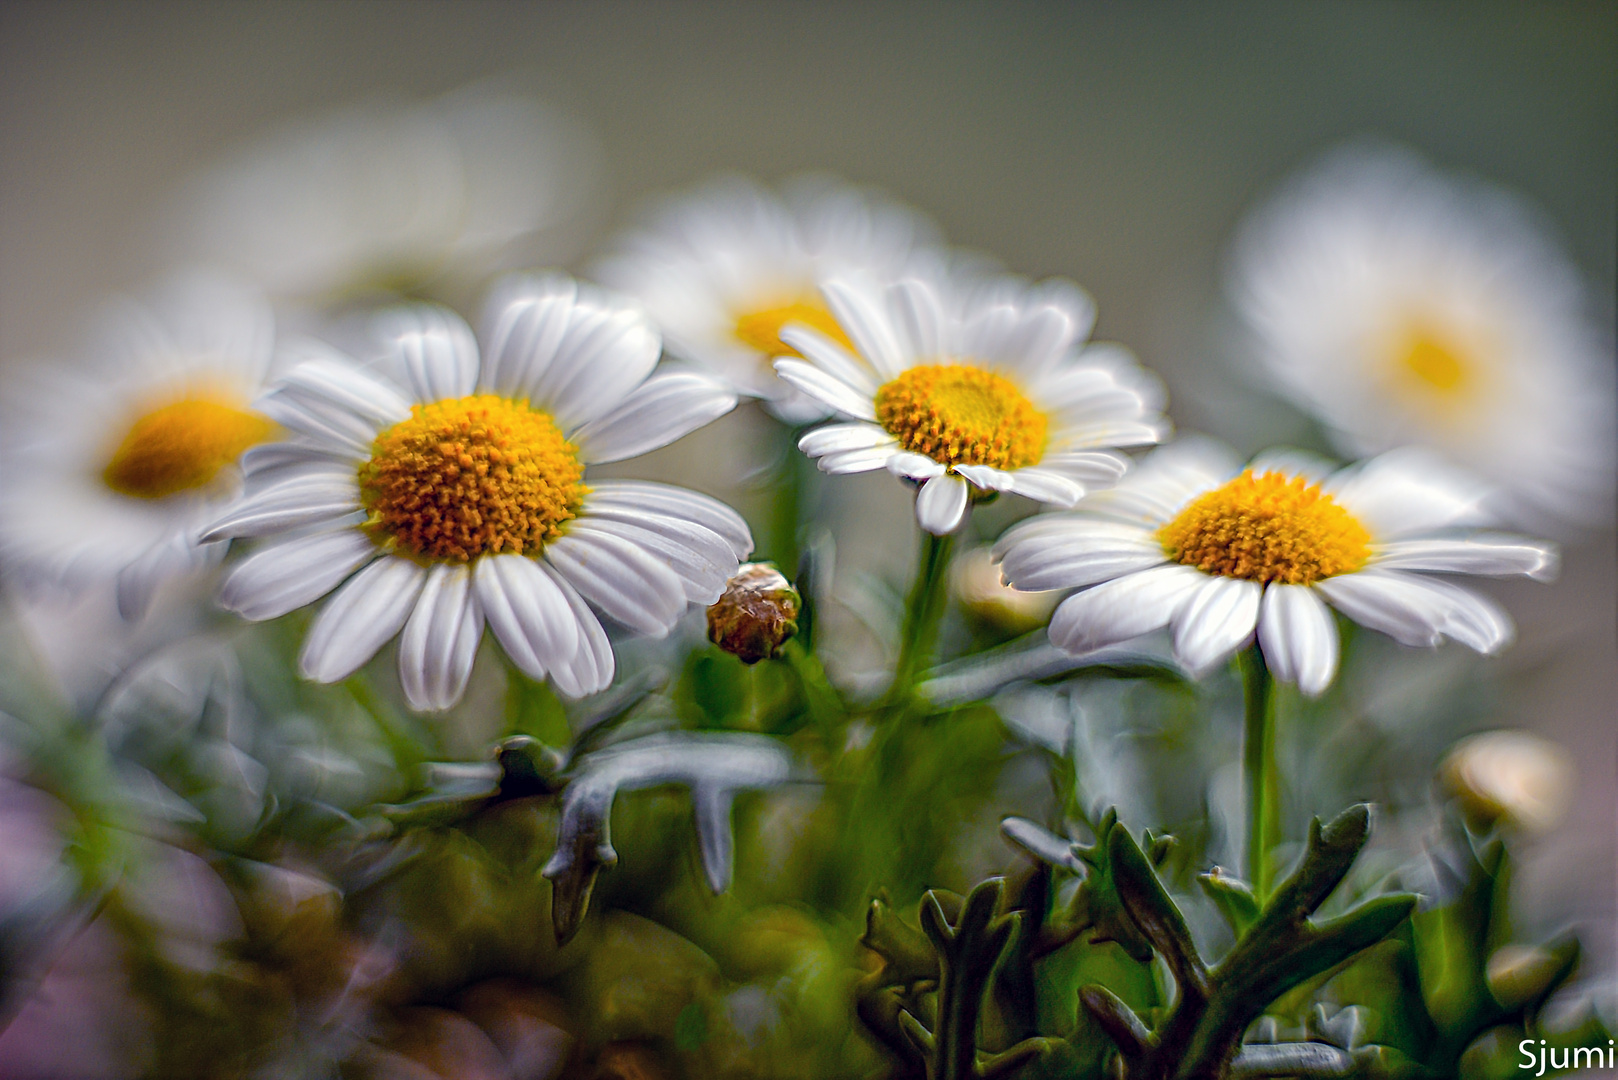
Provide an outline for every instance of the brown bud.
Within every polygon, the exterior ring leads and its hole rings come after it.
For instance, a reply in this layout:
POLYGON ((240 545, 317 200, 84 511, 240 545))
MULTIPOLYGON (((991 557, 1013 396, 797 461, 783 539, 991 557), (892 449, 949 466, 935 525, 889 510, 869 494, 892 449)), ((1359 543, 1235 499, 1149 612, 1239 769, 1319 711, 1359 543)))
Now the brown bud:
POLYGON ((796 633, 801 601, 798 593, 776 568, 766 563, 744 563, 729 581, 723 594, 707 611, 709 638, 722 649, 750 665, 774 656, 781 645, 796 633))

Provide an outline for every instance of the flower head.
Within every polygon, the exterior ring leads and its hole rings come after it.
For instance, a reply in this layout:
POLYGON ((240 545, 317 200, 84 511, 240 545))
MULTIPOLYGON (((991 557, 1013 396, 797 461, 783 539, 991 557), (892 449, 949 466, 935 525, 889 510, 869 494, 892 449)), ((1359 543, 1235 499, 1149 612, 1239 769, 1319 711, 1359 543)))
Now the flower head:
POLYGON ((1414 443, 1429 446, 1503 489, 1509 515, 1537 524, 1545 520, 1604 521, 1610 506, 1614 452, 1614 404, 1610 336, 1592 323, 1577 273, 1530 210, 1504 191, 1444 176, 1408 152, 1354 146, 1339 150, 1290 183, 1247 221, 1234 250, 1229 292, 1251 335, 1257 358, 1285 395, 1323 421, 1342 450, 1363 456, 1414 443))
POLYGON ((1275 676, 1317 696, 1332 682, 1338 665, 1338 632, 1328 606, 1407 645, 1432 646, 1447 636, 1488 654, 1506 645, 1513 633, 1508 617, 1490 601, 1430 574, 1554 576, 1556 555, 1546 544, 1477 530, 1486 489, 1457 475, 1421 451, 1396 452, 1334 473, 1315 458, 1293 453, 1265 454, 1244 467, 1221 445, 1189 438, 1157 451, 1115 489, 1088 498, 1075 513, 1037 517, 1012 528, 995 546, 1007 581, 1020 589, 1083 589, 1059 605, 1050 624, 1051 641, 1077 654, 1170 626, 1177 658, 1191 671, 1204 671, 1256 638, 1275 676))
POLYGON ((798 446, 834 475, 886 468, 896 476, 921 482, 915 510, 922 527, 938 535, 958 528, 971 497, 1006 491, 1068 508, 1089 490, 1116 482, 1129 464, 1114 448, 1150 444, 1162 437, 1161 392, 1157 382, 1116 346, 1083 344, 1094 318, 1090 300, 1073 286, 1056 280, 1037 285, 1003 277, 951 289, 914 278, 883 287, 853 278, 827 281, 822 292, 843 333, 842 340, 800 323, 784 328, 781 337, 800 355, 775 361, 776 371, 799 390, 852 421, 824 426, 804 435, 798 446))
POLYGON ((722 596, 707 609, 708 638, 725 651, 750 664, 775 656, 780 647, 797 633, 802 599, 795 588, 772 564, 750 563, 743 565, 728 583, 722 596))
POLYGON ((305 676, 327 682, 345 678, 401 631, 399 674, 414 707, 442 710, 460 699, 486 622, 515 665, 572 697, 594 692, 611 683, 614 658, 595 610, 637 633, 662 637, 690 603, 712 603, 752 544, 746 525, 731 509, 696 493, 660 484, 584 478, 587 465, 627 459, 673 441, 734 407, 735 396, 711 380, 689 372, 653 374, 661 341, 639 311, 561 275, 510 281, 489 302, 480 349, 467 325, 444 309, 414 306, 387 314, 382 326, 397 379, 332 353, 316 354, 290 370, 262 405, 298 437, 248 454, 248 497, 209 530, 212 536, 276 537, 233 570, 221 590, 224 605, 253 620, 276 617, 333 592, 308 632, 300 663, 305 676))
POLYGON ((934 252, 939 242, 935 227, 918 213, 877 194, 823 177, 801 177, 784 184, 779 195, 743 177, 718 178, 657 208, 636 231, 625 234, 595 269, 596 278, 640 300, 663 330, 671 352, 726 379, 739 393, 764 399, 779 416, 797 422, 823 417, 826 410, 776 378, 770 364, 775 357, 799 355, 780 335, 784 326, 806 325, 848 346, 848 341, 818 291, 819 282, 835 274, 866 273, 887 279, 934 252))
POLYGON ((103 581, 116 587, 119 609, 128 620, 143 614, 159 584, 177 575, 218 562, 226 545, 199 540, 199 533, 240 491, 237 460, 246 449, 277 437, 275 422, 253 408, 273 352, 273 318, 258 295, 216 277, 195 273, 170 279, 147 303, 121 302, 105 310, 87 351, 69 365, 24 369, 3 390, 6 435, 0 449, 0 552, 10 571, 76 588, 103 581))
POLYGON ((283 126, 217 162, 184 188, 173 213, 172 231, 183 253, 231 268, 281 298, 328 300, 361 293, 416 289, 430 283, 475 284, 498 272, 560 260, 572 254, 591 210, 599 151, 590 135, 575 121, 531 98, 476 84, 424 102, 367 102, 283 126))

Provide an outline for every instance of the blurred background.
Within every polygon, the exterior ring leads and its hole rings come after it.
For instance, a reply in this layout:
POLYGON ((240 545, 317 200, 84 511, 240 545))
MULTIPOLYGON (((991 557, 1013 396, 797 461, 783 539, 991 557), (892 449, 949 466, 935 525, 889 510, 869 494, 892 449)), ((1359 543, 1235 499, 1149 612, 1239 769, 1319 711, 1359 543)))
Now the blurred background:
MULTIPOLYGON (((1443 168, 1490 178, 1539 204, 1587 279, 1609 327, 1613 313, 1618 98, 1618 4, 1410 3, 1201 5, 616 3, 0 4, 0 363, 58 351, 77 336, 82 313, 108 292, 137 289, 171 265, 175 241, 164 229, 191 177, 272 128, 359 103, 426 98, 484 80, 549 101, 581 126, 573 152, 593 160, 575 226, 547 239, 545 258, 577 267, 647 197, 731 169, 771 179, 812 168, 880 187, 935 216, 952 243, 991 253, 1019 273, 1071 276, 1097 298, 1100 337, 1123 341, 1166 380, 1177 425, 1236 440, 1244 450, 1295 436, 1302 423, 1279 403, 1256 410, 1233 353, 1220 294, 1220 254, 1241 214, 1289 172, 1344 139, 1368 134, 1410 145, 1443 168)), ((1558 584, 1497 587, 1520 624, 1520 642, 1504 658, 1510 692, 1473 726, 1526 726, 1564 745, 1578 769, 1566 823, 1531 849, 1516 888, 1538 927, 1582 922, 1599 969, 1614 971, 1618 745, 1613 532, 1609 526, 1570 545, 1558 584)), ((909 556, 909 508, 882 476, 846 480, 833 524, 843 566, 895 573, 909 556)), ((741 413, 660 456, 671 474, 695 451, 711 461, 751 420, 741 413)))

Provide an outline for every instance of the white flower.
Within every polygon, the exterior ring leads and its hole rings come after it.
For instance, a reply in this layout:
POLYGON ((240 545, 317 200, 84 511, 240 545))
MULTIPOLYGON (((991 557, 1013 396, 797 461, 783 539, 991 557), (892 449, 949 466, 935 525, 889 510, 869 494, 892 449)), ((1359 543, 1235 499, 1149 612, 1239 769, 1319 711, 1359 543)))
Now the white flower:
POLYGON ((784 324, 801 322, 839 339, 842 333, 819 296, 818 283, 832 275, 863 272, 889 280, 919 259, 932 256, 939 241, 934 225, 918 213, 879 195, 822 176, 800 177, 785 183, 779 196, 746 178, 727 175, 662 204, 636 230, 623 235, 591 276, 639 300, 664 332, 670 352, 725 379, 742 394, 765 399, 780 417, 796 423, 825 416, 825 410, 777 379, 770 365, 774 357, 798 355, 779 335, 784 324))
POLYGON ((1438 174, 1412 153, 1348 146, 1294 180, 1247 222, 1235 247, 1229 292, 1252 334, 1258 359, 1290 399, 1325 422, 1341 450, 1358 457, 1409 444, 1428 445, 1503 489, 1504 513, 1526 524, 1543 525, 1546 518, 1604 523, 1610 510, 1614 461, 1614 395, 1610 336, 1591 323, 1580 277, 1531 211, 1503 190, 1438 174))
POLYGON ((244 449, 276 436, 275 423, 249 408, 262 386, 273 351, 273 320, 267 304, 255 294, 213 277, 196 274, 170 279, 146 305, 124 300, 104 311, 87 352, 70 364, 36 364, 9 374, 3 393, 4 433, 0 448, 0 554, 9 572, 78 589, 97 583, 116 584, 119 610, 130 620, 144 613, 156 588, 168 578, 218 562, 226 545, 199 542, 198 533, 234 498, 240 487, 235 462, 244 449))
POLYGON ((1176 657, 1189 671, 1204 672, 1256 638, 1275 678, 1318 696, 1332 682, 1338 665, 1339 633, 1327 606, 1406 645, 1431 647, 1447 636, 1485 654, 1499 650, 1513 635, 1509 619, 1494 603, 1428 573, 1554 576, 1557 556, 1550 546, 1520 538, 1474 531, 1485 489, 1443 469, 1427 452, 1402 450, 1332 473, 1315 459, 1296 453, 1263 454, 1244 469, 1226 448, 1201 439, 1186 439, 1157 451, 1115 489, 1093 496, 1075 513, 1039 516, 1009 529, 996 546, 1007 581, 1022 589, 1083 588, 1060 604, 1050 623, 1050 638, 1059 648, 1079 654, 1170 626, 1176 657))
POLYGON ((300 438, 255 450, 244 462, 250 492, 209 535, 277 538, 233 569, 221 590, 225 606, 252 620, 274 618, 333 592, 309 629, 299 663, 304 676, 324 683, 344 679, 399 633, 399 669, 406 696, 417 709, 443 709, 460 699, 486 622, 518 668, 574 697, 604 689, 613 678, 614 656, 592 607, 635 632, 661 638, 691 603, 711 604, 753 544, 744 521, 725 505, 680 487, 624 480, 584 481, 584 466, 633 457, 673 441, 735 407, 734 394, 690 371, 655 374, 660 338, 638 311, 561 275, 510 281, 489 301, 479 347, 465 323, 443 308, 407 307, 384 316, 400 381, 388 380, 336 354, 313 355, 282 378, 261 406, 300 438))
POLYGON ((222 160, 187 185, 172 214, 171 230, 183 255, 226 265, 280 297, 319 300, 440 281, 479 282, 496 272, 560 261, 573 253, 594 200, 598 153, 591 137, 577 123, 534 100, 479 85, 424 102, 370 102, 279 128, 222 160))
POLYGON ((887 469, 896 476, 922 482, 916 501, 917 520, 929 532, 942 535, 959 527, 971 494, 1004 491, 1070 508, 1091 488, 1113 484, 1128 468, 1128 459, 1110 448, 1153 444, 1163 433, 1160 386, 1117 345, 1082 345, 1093 323, 1093 304, 1075 285, 1053 280, 1035 285, 1010 277, 984 280, 971 289, 949 290, 923 280, 907 279, 882 287, 862 279, 834 279, 821 286, 827 305, 851 347, 805 324, 788 324, 780 336, 802 357, 776 360, 776 371, 801 392, 853 421, 823 426, 803 436, 798 446, 830 474, 887 469))

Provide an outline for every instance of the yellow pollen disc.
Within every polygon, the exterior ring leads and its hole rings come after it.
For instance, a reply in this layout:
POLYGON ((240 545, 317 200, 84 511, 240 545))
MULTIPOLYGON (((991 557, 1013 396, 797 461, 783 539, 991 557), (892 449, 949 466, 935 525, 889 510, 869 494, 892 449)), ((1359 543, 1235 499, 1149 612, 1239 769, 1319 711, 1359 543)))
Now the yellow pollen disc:
POLYGON ((796 302, 782 306, 742 315, 738 318, 735 328, 736 337, 751 348, 770 357, 788 356, 801 358, 801 353, 779 340, 782 327, 791 323, 801 323, 823 334, 854 352, 854 346, 830 312, 824 307, 816 303, 796 302))
POLYGON ((245 450, 274 436, 278 428, 271 420, 212 397, 185 398, 144 413, 132 424, 101 473, 106 486, 118 493, 144 499, 159 499, 185 491, 205 488, 214 482, 220 471, 235 462, 245 450))
POLYGON ((879 422, 906 450, 921 453, 944 465, 985 465, 1012 471, 1038 462, 1044 452, 1048 421, 1010 380, 990 371, 965 364, 912 367, 878 389, 874 403, 879 422))
POLYGON ((1267 583, 1307 585, 1331 576, 1360 570, 1369 556, 1370 535, 1363 525, 1314 484, 1305 479, 1272 472, 1257 476, 1249 469, 1231 481, 1195 499, 1156 534, 1170 558, 1208 573, 1267 583))
POLYGON ((1435 335, 1424 331, 1412 335, 1398 359, 1399 368, 1406 376, 1414 379, 1425 388, 1447 395, 1452 395, 1465 389, 1472 376, 1471 366, 1463 355, 1435 335))
POLYGON ((538 553, 578 511, 587 490, 582 483, 583 469, 575 447, 565 439, 548 414, 533 410, 526 401, 485 394, 414 405, 410 417, 378 434, 371 458, 359 471, 362 501, 369 514, 366 528, 379 543, 408 556, 437 561, 466 561, 487 553, 538 553))

